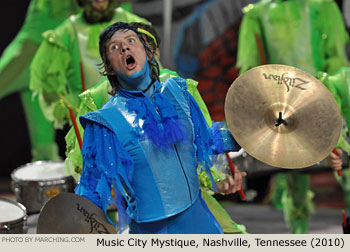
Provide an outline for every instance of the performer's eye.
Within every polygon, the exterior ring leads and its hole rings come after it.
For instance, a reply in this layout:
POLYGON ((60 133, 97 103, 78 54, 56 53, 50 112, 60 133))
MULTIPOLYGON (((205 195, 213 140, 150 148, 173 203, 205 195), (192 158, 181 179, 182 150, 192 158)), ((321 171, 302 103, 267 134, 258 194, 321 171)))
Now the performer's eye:
POLYGON ((129 38, 128 40, 129 44, 133 44, 137 41, 133 38, 129 38))
POLYGON ((117 48, 119 48, 117 44, 113 44, 110 48, 111 51, 115 51, 119 49, 117 48))

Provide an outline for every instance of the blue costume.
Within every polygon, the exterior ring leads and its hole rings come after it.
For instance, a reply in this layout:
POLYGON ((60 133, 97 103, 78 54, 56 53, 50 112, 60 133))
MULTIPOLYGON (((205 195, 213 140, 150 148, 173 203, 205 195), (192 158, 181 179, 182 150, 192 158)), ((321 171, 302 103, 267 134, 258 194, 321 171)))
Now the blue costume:
POLYGON ((123 88, 105 104, 102 109, 82 116, 80 120, 85 129, 82 152, 83 158, 83 173, 76 193, 88 198, 105 211, 110 203, 114 201, 118 208, 120 231, 129 223, 131 233, 222 233, 222 230, 200 196, 200 188, 197 172, 198 162, 208 172, 211 177, 209 168, 212 164, 213 154, 239 149, 239 147, 227 130, 219 130, 216 123, 210 131, 198 106, 191 95, 187 91, 186 83, 184 79, 178 77, 168 79, 162 83, 155 81, 150 95, 146 95, 140 91, 130 91, 123 88), (115 200, 111 194, 112 187, 115 192, 115 200))

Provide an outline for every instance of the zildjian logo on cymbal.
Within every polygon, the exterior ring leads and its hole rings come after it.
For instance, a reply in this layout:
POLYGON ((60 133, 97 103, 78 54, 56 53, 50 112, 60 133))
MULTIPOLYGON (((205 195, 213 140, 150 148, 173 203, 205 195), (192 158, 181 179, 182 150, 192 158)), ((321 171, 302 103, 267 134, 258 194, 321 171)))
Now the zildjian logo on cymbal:
POLYGON ((309 81, 304 80, 300 78, 292 78, 284 75, 287 73, 283 73, 282 75, 269 74, 263 73, 263 75, 265 78, 266 79, 272 79, 278 82, 276 83, 279 85, 285 84, 288 93, 290 90, 290 88, 297 88, 302 90, 306 90, 307 88, 303 86, 309 83, 309 81))
POLYGON ((102 234, 107 234, 109 233, 106 227, 94 217, 98 215, 95 213, 91 213, 91 214, 82 206, 79 205, 81 204, 77 204, 77 210, 82 213, 83 213, 84 217, 86 217, 85 222, 90 223, 91 227, 90 233, 92 233, 94 229, 97 233, 102 234))

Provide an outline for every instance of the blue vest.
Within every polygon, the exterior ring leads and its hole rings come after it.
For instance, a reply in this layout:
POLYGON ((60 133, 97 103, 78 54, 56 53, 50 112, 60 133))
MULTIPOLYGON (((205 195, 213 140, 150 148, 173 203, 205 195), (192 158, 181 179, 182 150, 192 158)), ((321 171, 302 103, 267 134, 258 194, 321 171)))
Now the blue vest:
MULTIPOLYGON (((101 109, 95 112, 89 113, 81 117, 81 122, 84 127, 87 120, 100 124, 108 128, 115 134, 122 145, 134 161, 134 173, 130 182, 134 193, 133 195, 128 195, 128 215, 137 222, 149 222, 163 219, 179 213, 187 209, 195 202, 198 197, 200 188, 197 172, 197 168, 198 162, 196 156, 196 147, 194 143, 194 131, 190 111, 190 104, 186 88, 178 78, 171 78, 160 84, 160 92, 175 105, 178 115, 185 128, 189 137, 184 141, 173 145, 168 149, 162 149, 156 148, 150 140, 144 137, 140 137, 140 127, 134 123, 135 117, 135 112, 129 112, 126 106, 126 102, 134 96, 143 95, 140 91, 126 91, 120 92, 109 100, 101 109)), ((137 123, 141 125, 142 121, 137 123)))

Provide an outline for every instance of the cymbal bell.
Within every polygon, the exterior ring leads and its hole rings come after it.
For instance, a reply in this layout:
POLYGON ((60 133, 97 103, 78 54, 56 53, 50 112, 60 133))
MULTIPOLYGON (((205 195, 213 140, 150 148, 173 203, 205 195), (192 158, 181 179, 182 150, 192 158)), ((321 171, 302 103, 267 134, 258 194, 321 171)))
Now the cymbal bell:
POLYGON ((293 169, 307 167, 323 160, 333 149, 338 141, 342 125, 340 112, 336 102, 332 95, 322 83, 311 75, 297 68, 284 65, 272 64, 274 65, 264 65, 250 69, 235 80, 230 87, 226 96, 225 105, 225 115, 228 126, 235 140, 253 157, 272 166, 293 169))

